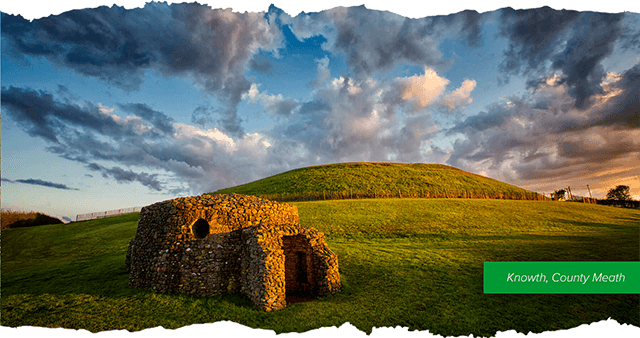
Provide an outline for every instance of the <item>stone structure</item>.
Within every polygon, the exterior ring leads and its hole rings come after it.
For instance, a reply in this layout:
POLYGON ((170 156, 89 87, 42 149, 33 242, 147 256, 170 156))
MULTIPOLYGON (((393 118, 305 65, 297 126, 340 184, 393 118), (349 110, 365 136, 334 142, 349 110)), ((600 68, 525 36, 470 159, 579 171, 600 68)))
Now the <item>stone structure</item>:
POLYGON ((157 203, 143 208, 140 214, 136 236, 129 244, 125 266, 130 273, 129 286, 149 289, 164 293, 186 293, 204 296, 241 292, 248 296, 257 306, 268 311, 280 309, 286 306, 288 299, 312 298, 337 292, 341 286, 339 277, 337 256, 329 250, 325 243, 323 234, 314 229, 300 226, 296 206, 250 196, 232 194, 228 195, 204 195, 196 197, 184 197, 157 203))

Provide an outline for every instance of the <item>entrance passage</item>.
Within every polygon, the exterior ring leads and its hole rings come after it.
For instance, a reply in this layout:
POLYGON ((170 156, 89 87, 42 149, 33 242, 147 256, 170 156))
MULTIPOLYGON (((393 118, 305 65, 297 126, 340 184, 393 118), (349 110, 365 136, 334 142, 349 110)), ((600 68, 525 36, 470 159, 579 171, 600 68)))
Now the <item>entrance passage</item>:
POLYGON ((316 294, 316 285, 313 274, 313 263, 310 244, 309 246, 304 235, 298 235, 294 236, 283 236, 283 247, 285 258, 285 284, 286 300, 288 303, 304 301, 313 299, 316 294))
POLYGON ((202 219, 198 219, 193 225, 192 228, 192 232, 195 236, 197 238, 205 238, 210 233, 210 229, 209 224, 206 220, 202 219))

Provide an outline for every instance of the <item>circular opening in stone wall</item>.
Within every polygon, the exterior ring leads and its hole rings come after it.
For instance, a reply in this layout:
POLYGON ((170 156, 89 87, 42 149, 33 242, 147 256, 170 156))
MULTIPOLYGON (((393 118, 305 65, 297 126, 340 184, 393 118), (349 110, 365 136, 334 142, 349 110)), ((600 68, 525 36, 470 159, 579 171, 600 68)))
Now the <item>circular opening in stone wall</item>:
POLYGON ((202 219, 198 219, 192 226, 192 233, 198 238, 203 238, 207 236, 210 233, 209 224, 206 220, 202 219))

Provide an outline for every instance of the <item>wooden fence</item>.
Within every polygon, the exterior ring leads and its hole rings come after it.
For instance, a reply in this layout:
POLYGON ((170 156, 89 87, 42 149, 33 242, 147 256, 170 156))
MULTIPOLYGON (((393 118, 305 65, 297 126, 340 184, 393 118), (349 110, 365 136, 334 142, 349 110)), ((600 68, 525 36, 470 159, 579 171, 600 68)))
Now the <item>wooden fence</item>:
POLYGON ((83 214, 77 214, 75 222, 81 221, 90 220, 108 217, 122 215, 141 211, 142 207, 128 207, 130 208, 116 209, 102 212, 98 212, 83 214))
POLYGON ((565 200, 569 202, 574 202, 592 204, 605 205, 610 206, 630 208, 640 208, 640 201, 622 201, 614 200, 600 199, 578 196, 573 196, 572 199, 565 200))

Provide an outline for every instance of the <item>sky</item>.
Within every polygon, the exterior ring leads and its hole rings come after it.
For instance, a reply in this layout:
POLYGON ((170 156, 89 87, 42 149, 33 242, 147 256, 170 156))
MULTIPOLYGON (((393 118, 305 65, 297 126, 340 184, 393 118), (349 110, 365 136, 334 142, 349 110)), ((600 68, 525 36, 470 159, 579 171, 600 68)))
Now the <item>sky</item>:
POLYGON ((249 2, 215 2, 208 4, 119 2, 114 6, 103 1, 58 4, 48 12, 25 1, 21 7, 1 4, 2 91, 1 168, 3 209, 37 211, 72 220, 78 214, 147 205, 176 197, 197 195, 245 183, 304 166, 357 161, 445 164, 548 195, 555 190, 570 186, 574 195, 601 197, 617 185, 629 185, 634 199, 640 199, 640 14, 629 4, 612 2, 606 11, 557 2, 553 9, 534 2, 528 7, 503 8, 509 3, 480 8, 476 4, 459 7, 425 8, 398 2, 396 9, 386 2, 342 1, 295 7, 293 3, 249 2))

